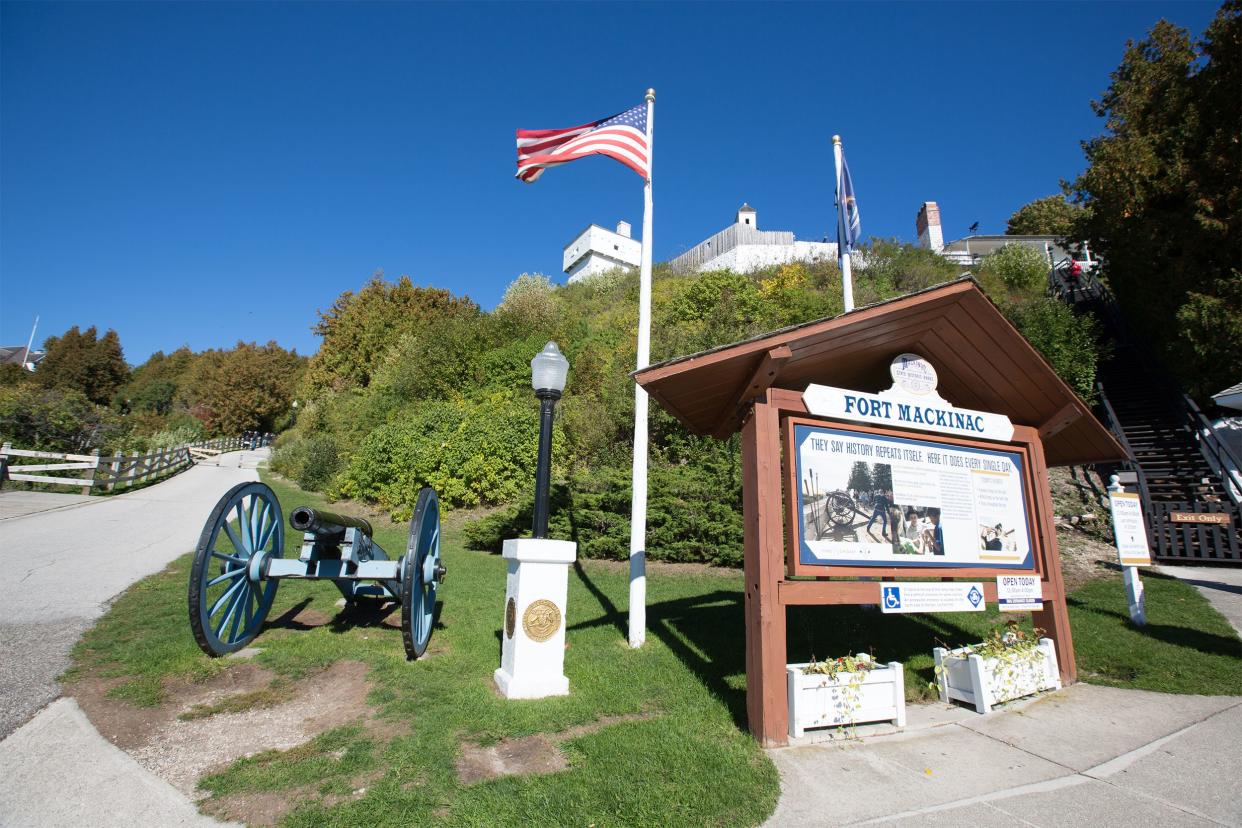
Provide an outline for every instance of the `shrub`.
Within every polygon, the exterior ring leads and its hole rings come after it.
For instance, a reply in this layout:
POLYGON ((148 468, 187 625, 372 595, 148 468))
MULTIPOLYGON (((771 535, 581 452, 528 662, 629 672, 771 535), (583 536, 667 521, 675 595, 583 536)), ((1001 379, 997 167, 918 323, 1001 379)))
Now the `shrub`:
MULTIPOLYGON (((533 395, 501 392, 468 399, 424 401, 392 422, 379 427, 368 435, 339 478, 339 494, 376 502, 400 518, 409 516, 421 487, 432 486, 445 504, 470 506, 509 502, 532 488, 538 437, 538 410, 533 395)), ((564 466, 564 441, 559 429, 554 430, 553 465, 564 466)))
POLYGON ((44 388, 32 383, 22 383, 15 386, 0 388, 0 441, 9 442, 19 448, 72 453, 82 453, 104 448, 124 435, 125 430, 116 414, 108 409, 94 404, 80 391, 66 388, 44 388))
POLYGON ((1007 244, 984 257, 980 265, 981 275, 998 277, 1009 290, 1028 293, 1042 291, 1047 282, 1050 266, 1046 256, 1038 250, 1028 246, 1019 244, 1007 244))
POLYGON ((203 440, 203 426, 196 419, 189 422, 181 422, 173 427, 162 430, 147 438, 146 443, 148 451, 157 451, 203 440))
POLYGON ((1093 401, 1095 392, 1094 386, 1100 350, 1097 344, 1098 335, 1095 320, 1090 314, 1076 315, 1070 307, 1057 299, 1042 297, 1028 302, 1006 308, 1006 313, 1018 329, 1048 361, 1057 374, 1069 384, 1084 400, 1093 401))
MULTIPOLYGON (((652 560, 740 566, 744 557, 740 478, 710 464, 657 464, 652 465, 649 480, 647 547, 652 560)), ((554 485, 550 502, 549 535, 576 541, 581 557, 625 560, 629 554, 631 494, 629 469, 612 466, 574 474, 568 482, 554 485)), ((469 523, 464 531, 468 548, 498 552, 505 538, 530 536, 533 513, 533 496, 528 494, 520 504, 469 523)))

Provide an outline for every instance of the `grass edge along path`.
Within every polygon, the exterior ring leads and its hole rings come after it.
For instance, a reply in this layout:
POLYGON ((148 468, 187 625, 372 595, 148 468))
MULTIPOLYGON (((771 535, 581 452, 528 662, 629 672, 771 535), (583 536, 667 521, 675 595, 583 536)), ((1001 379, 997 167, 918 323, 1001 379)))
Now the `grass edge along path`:
MULTIPOLYGON (((372 690, 358 717, 372 710, 386 725, 365 727, 351 720, 290 751, 261 753, 201 779, 205 811, 227 814, 230 800, 269 793, 290 796, 303 803, 283 818, 286 825, 485 825, 537 823, 551 825, 754 825, 771 813, 780 789, 774 766, 744 731, 745 684, 740 572, 663 568, 649 579, 649 644, 637 652, 625 646, 626 569, 611 563, 583 561, 570 572, 566 666, 572 693, 567 698, 522 702, 500 700, 490 683, 498 662, 505 565, 501 558, 460 547, 460 514, 446 515, 443 544, 449 576, 441 595, 444 607, 426 659, 406 663, 398 630, 375 619, 357 619, 335 608, 339 593, 328 583, 290 582, 281 586, 267 626, 253 645, 264 649, 255 661, 297 687, 298 680, 343 659, 367 663, 372 690), (549 734, 568 759, 568 769, 550 775, 500 777, 467 785, 459 782, 454 765, 465 742, 485 745, 549 734)), ((1096 580, 1071 594, 1069 602, 1081 678, 1115 686, 1184 693, 1242 694, 1242 641, 1192 586, 1147 574, 1149 627, 1132 628, 1119 575, 1096 580)), ((110 695, 137 705, 159 705, 165 678, 203 679, 232 665, 203 655, 192 642, 184 609, 188 556, 128 590, 76 647, 69 682, 88 674, 120 680, 110 695)), ((789 653, 791 661, 871 649, 882 660, 902 660, 908 665, 907 696, 914 701, 930 699, 931 646, 976 642, 998 619, 996 611, 922 616, 884 615, 851 607, 809 607, 790 610, 789 653)), ((324 499, 266 475, 288 513, 294 505, 321 505, 324 499)), ((405 527, 377 521, 377 540, 387 549, 404 549, 405 527)), ((285 555, 296 554, 298 539, 288 534, 285 555)))

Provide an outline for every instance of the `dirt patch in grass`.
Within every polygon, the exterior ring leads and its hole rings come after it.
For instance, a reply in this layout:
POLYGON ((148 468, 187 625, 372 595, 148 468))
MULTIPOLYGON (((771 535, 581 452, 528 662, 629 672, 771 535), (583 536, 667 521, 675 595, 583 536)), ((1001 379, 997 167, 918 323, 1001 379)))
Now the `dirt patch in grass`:
POLYGON ((330 807, 345 802, 361 800, 367 794, 368 788, 384 777, 383 769, 354 777, 349 783, 350 792, 346 794, 323 794, 316 785, 307 785, 276 791, 259 791, 235 794, 206 801, 200 805, 202 812, 221 820, 241 822, 249 826, 272 826, 277 824, 288 814, 301 805, 314 804, 330 807))
POLYGON ((259 692, 269 687, 276 675, 254 664, 243 662, 202 682, 194 683, 183 680, 168 681, 165 685, 165 702, 157 707, 138 707, 125 700, 110 698, 107 693, 126 680, 89 675, 67 687, 65 693, 75 699, 99 732, 112 743, 124 750, 133 750, 149 743, 155 734, 183 713, 190 713, 197 706, 213 706, 227 698, 259 692))
POLYGON ((1102 542, 1091 535, 1072 527, 1057 526, 1057 540, 1060 554, 1063 577, 1067 592, 1072 591, 1094 579, 1105 576, 1117 569, 1117 550, 1112 544, 1102 542))
POLYGON ((580 737, 617 723, 651 718, 651 714, 634 714, 630 715, 606 717, 594 722, 574 727, 555 733, 541 733, 518 739, 504 739, 489 746, 465 742, 455 763, 459 781, 466 785, 500 776, 552 774, 568 768, 568 759, 558 745, 568 740, 580 737))
MULTIPOLYGON (((86 678, 68 689, 102 735, 132 755, 139 763, 194 799, 205 795, 197 789, 197 780, 206 772, 263 751, 290 749, 329 729, 359 718, 359 712, 369 710, 366 700, 371 688, 367 678, 369 668, 361 662, 342 661, 297 683, 296 693, 290 696, 288 687, 272 673, 250 663, 241 663, 200 684, 178 681, 167 682, 164 704, 144 709, 106 696, 114 681, 86 678)), ((256 813, 266 813, 270 804, 256 798, 256 813)), ((368 727, 377 727, 379 723, 367 722, 368 727)))

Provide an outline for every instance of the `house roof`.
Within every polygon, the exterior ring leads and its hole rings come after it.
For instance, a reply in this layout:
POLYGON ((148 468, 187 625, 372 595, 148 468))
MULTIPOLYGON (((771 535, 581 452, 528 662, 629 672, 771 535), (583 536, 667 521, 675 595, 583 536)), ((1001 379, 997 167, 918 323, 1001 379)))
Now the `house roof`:
POLYGON ((906 351, 921 354, 936 367, 940 394, 955 405, 1007 415, 1016 424, 1039 428, 1049 466, 1122 460, 1126 451, 1026 339, 1022 337, 972 279, 965 278, 832 317, 802 324, 743 341, 653 365, 634 374, 636 381, 695 434, 725 436, 739 428, 738 408, 753 395, 758 373, 771 352, 778 356, 766 362, 775 371, 761 385, 803 391, 811 382, 873 392, 889 387, 891 358, 906 351))
POLYGON ((1238 409, 1242 409, 1242 382, 1241 382, 1212 395, 1212 399, 1220 406, 1238 409))

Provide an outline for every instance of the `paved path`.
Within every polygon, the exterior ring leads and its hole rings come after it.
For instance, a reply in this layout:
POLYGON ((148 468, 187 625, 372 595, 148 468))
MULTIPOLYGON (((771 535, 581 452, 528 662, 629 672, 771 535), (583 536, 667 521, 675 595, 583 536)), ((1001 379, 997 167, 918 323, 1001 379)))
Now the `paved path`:
POLYGON ((60 693, 54 679, 68 666, 68 653, 78 638, 103 611, 110 600, 134 582, 163 568, 167 563, 193 549, 211 507, 227 489, 238 482, 257 479, 256 465, 261 453, 235 452, 218 457, 218 464, 198 465, 161 483, 131 493, 86 499, 70 494, 31 499, 26 492, 0 492, 0 501, 9 513, 26 511, 0 520, 0 644, 0 739, 5 737, 60 693))
POLYGON ((1182 580, 1195 586, 1203 594, 1216 610, 1227 619, 1242 638, 1242 567, 1233 566, 1225 567, 1162 566, 1158 568, 1161 573, 1182 580))
POLYGON ((1177 696, 1080 684, 1020 707, 983 716, 964 709, 947 710, 942 704, 913 709, 905 733, 864 738, 862 742, 785 748, 769 752, 782 776, 782 797, 767 827, 871 824, 910 826, 998 826, 1242 826, 1242 777, 1236 769, 1237 745, 1242 742, 1242 697, 1177 696))

